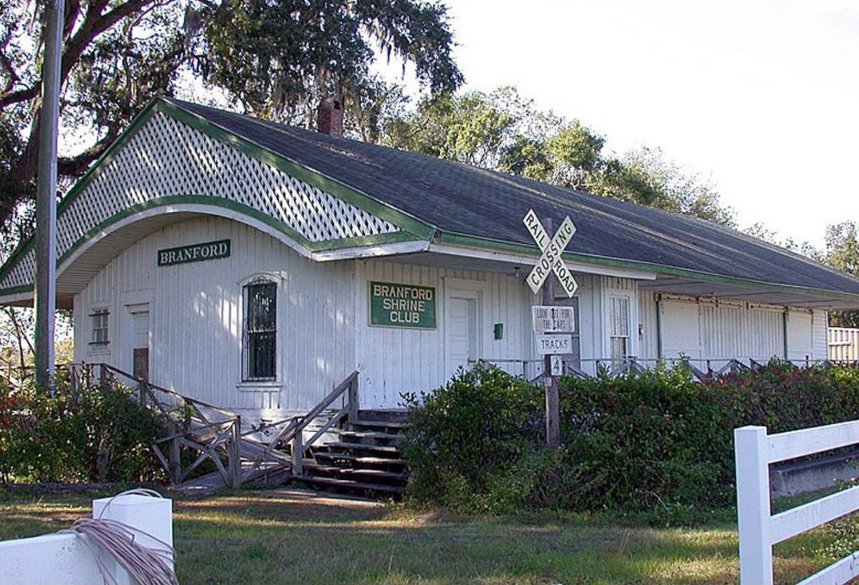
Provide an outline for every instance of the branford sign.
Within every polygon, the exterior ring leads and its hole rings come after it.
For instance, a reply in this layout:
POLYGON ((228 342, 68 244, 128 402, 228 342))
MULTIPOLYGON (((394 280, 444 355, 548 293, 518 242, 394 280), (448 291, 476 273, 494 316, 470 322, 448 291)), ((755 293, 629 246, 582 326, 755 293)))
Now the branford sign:
POLYGON ((369 286, 370 312, 370 325, 375 326, 409 328, 430 329, 436 329, 436 289, 431 287, 370 281, 369 286))
POLYGON ((230 246, 230 239, 215 241, 167 249, 158 250, 157 255, 157 262, 158 266, 168 266, 177 264, 202 261, 229 257, 231 249, 230 246))

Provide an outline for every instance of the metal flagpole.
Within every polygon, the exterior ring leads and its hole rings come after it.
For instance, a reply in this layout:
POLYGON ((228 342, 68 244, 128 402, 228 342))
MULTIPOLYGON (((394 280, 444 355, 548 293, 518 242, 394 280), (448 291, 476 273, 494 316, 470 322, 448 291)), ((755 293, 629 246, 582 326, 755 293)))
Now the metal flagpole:
POLYGON ((36 276, 35 297, 36 319, 36 381, 43 386, 53 386, 55 362, 54 351, 54 324, 56 304, 56 239, 57 143, 59 112, 60 74, 62 50, 64 12, 64 0, 46 0, 45 9, 44 58, 42 72, 42 101, 39 120, 39 138, 36 210, 36 276))

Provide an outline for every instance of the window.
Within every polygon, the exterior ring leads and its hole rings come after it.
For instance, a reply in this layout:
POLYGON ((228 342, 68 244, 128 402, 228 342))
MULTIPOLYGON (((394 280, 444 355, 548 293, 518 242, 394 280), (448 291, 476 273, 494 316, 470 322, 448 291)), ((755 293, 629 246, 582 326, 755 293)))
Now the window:
POLYGON ((244 286, 245 308, 243 350, 243 381, 268 381, 276 379, 276 324, 277 318, 276 299, 277 285, 269 281, 259 280, 244 286))
POLYGON ((630 321, 629 309, 630 299, 627 297, 618 297, 612 296, 610 299, 610 348, 612 365, 617 366, 623 364, 624 360, 629 356, 630 330, 629 320, 630 321))
POLYGON ((92 320, 92 334, 91 345, 107 345, 109 342, 108 332, 109 316, 109 311, 105 308, 93 310, 90 316, 92 320))

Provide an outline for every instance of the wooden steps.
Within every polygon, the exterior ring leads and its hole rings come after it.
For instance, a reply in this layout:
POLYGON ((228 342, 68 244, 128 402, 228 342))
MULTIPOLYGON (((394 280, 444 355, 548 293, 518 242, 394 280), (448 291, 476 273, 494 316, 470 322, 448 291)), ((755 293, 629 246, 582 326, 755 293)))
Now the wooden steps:
POLYGON ((311 486, 328 488, 341 493, 344 492, 359 495, 365 495, 377 497, 381 495, 391 497, 396 497, 402 495, 403 489, 399 486, 377 483, 368 483, 357 481, 344 479, 304 475, 302 476, 292 476, 290 481, 303 483, 311 486))
POLYGON ((342 453, 316 452, 314 455, 317 460, 340 460, 352 462, 353 467, 360 467, 377 465, 380 466, 388 465, 395 466, 404 466, 405 462, 403 459, 390 457, 375 457, 359 456, 342 453))
MULTIPOLYGON (((300 474, 296 474, 288 452, 268 448, 265 444, 246 438, 240 440, 238 449, 241 460, 242 482, 253 484, 278 484, 299 483, 322 490, 365 497, 396 498, 403 494, 408 478, 404 461, 399 448, 405 426, 404 417, 382 413, 378 421, 362 414, 357 421, 347 422, 343 428, 334 428, 329 431, 338 439, 327 443, 320 443, 310 448, 302 462, 300 474)), ((218 472, 176 486, 179 491, 200 494, 211 493, 224 487, 224 480, 218 472)))
POLYGON ((365 443, 341 442, 333 442, 326 445, 329 449, 362 452, 369 453, 369 452, 389 454, 400 454, 399 447, 387 445, 379 445, 371 442, 365 443))
POLYGON ((311 457, 303 462, 303 475, 291 477, 292 481, 300 482, 323 489, 360 495, 390 498, 402 496, 408 478, 399 447, 405 425, 404 418, 385 415, 376 421, 365 416, 347 423, 346 427, 338 431, 340 440, 328 443, 312 449, 310 453, 311 457))

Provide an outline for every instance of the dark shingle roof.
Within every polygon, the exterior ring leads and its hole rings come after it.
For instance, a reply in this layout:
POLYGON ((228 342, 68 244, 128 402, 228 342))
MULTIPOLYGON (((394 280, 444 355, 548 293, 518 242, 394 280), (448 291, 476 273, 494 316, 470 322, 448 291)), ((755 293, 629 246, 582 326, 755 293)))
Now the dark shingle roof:
POLYGON ((709 222, 453 162, 260 120, 221 110, 171 99, 170 103, 281 156, 323 174, 426 223, 443 232, 519 244, 534 245, 521 220, 529 209, 534 209, 540 217, 552 217, 556 227, 569 214, 578 230, 567 249, 573 253, 657 265, 652 268, 659 273, 659 267, 673 267, 732 278, 859 295, 859 281, 782 249, 709 222))

